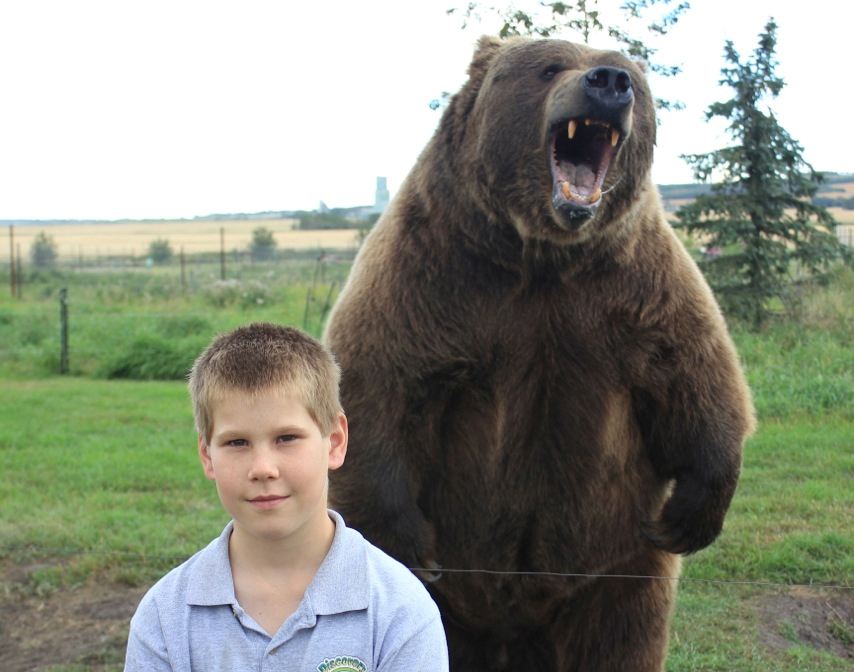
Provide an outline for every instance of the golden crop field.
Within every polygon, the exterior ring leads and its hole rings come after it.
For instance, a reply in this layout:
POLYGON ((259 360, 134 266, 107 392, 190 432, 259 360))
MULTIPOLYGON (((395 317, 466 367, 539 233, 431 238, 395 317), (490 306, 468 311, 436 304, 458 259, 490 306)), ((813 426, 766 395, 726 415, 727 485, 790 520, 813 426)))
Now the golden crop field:
MULTIPOLYGON (((249 247, 254 229, 263 227, 273 232, 278 249, 353 249, 356 245, 357 230, 293 230, 297 220, 287 219, 240 220, 182 220, 166 221, 156 220, 109 222, 80 222, 65 224, 32 224, 15 226, 13 233, 14 244, 24 257, 28 257, 31 243, 39 233, 43 232, 52 238, 56 245, 60 258, 110 256, 144 256, 153 240, 166 239, 176 255, 183 250, 185 254, 220 251, 221 243, 226 251, 245 250, 249 247)), ((9 250, 8 241, 4 247, 9 250)))
POLYGON ((854 225, 854 210, 845 209, 837 207, 830 207, 828 209, 838 224, 844 226, 849 225, 854 225))
POLYGON ((819 191, 820 195, 828 196, 838 198, 849 198, 854 197, 854 179, 849 182, 838 182, 833 185, 834 189, 833 191, 823 189, 819 191))
MULTIPOLYGON (((255 228, 264 227, 273 232, 279 250, 300 250, 321 248, 327 250, 354 249, 357 245, 357 233, 356 229, 340 230, 294 230, 296 220, 286 219, 246 220, 154 220, 111 222, 81 222, 65 224, 31 224, 14 226, 13 245, 23 258, 29 258, 30 245, 37 235, 44 232, 56 243, 58 256, 63 259, 120 256, 140 257, 147 254, 150 243, 158 239, 167 239, 175 255, 182 251, 188 255, 207 252, 218 252, 222 245, 227 252, 248 250, 255 228)), ((854 236, 854 210, 832 207, 828 209, 839 224, 837 232, 841 240, 849 244, 854 236)), ((10 233, 7 229, 5 233, 6 243, 0 245, 0 258, 7 256, 10 250, 8 240, 10 233)), ((675 214, 670 212, 667 218, 675 223, 675 214)))

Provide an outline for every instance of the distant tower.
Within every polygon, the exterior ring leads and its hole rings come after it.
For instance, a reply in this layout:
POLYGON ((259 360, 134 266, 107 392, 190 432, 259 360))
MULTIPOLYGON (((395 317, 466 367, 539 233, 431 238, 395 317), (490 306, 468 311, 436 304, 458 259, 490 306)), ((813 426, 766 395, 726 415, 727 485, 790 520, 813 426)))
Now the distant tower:
POLYGON ((377 182, 373 212, 378 213, 382 213, 387 208, 389 201, 389 193, 387 187, 387 177, 377 177, 377 182))

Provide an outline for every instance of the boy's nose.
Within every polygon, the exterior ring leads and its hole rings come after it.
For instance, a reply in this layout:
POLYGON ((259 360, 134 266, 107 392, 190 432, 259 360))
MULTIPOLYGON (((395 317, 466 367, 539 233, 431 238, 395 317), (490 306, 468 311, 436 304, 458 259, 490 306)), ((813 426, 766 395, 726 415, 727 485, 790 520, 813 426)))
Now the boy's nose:
POLYGON ((273 452, 264 448, 259 448, 253 452, 249 475, 252 480, 256 480, 277 478, 279 474, 278 467, 273 452))

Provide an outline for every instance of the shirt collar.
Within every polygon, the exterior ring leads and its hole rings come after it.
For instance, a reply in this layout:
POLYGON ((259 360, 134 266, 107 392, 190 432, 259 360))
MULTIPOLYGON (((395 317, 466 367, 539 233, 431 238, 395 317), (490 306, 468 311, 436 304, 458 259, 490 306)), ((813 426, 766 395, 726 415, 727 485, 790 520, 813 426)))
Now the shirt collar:
MULTIPOLYGON (((332 545, 306 592, 306 596, 315 614, 326 615, 367 608, 369 599, 366 543, 358 532, 346 527, 342 517, 335 511, 329 509, 329 515, 335 524, 335 531, 332 545)), ((202 606, 237 605, 228 553, 228 544, 233 525, 233 521, 226 526, 221 535, 198 554, 190 570, 187 592, 187 604, 202 606)))
POLYGON ((233 528, 233 521, 230 521, 218 538, 213 540, 206 548, 199 552, 190 569, 187 591, 187 604, 200 606, 233 605, 237 603, 228 552, 229 539, 233 528))
POLYGON ((343 518, 336 512, 329 509, 329 514, 335 525, 335 533, 329 552, 318 570, 306 593, 314 612, 319 615, 339 613, 368 608, 369 595, 366 543, 358 532, 346 527, 343 518))

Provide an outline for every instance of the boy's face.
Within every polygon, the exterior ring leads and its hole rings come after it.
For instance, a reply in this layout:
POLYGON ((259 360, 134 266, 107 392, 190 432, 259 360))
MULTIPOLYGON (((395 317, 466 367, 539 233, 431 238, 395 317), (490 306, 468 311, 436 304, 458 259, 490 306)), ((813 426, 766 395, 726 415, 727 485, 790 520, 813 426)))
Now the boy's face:
POLYGON ((258 540, 275 541, 290 539, 296 542, 306 541, 328 529, 327 498, 328 469, 337 469, 343 463, 347 444, 347 423, 342 413, 331 434, 325 438, 302 403, 292 396, 283 396, 274 392, 264 392, 250 403, 243 394, 235 393, 214 402, 210 413, 213 420, 210 446, 199 436, 199 452, 207 478, 215 481, 222 504, 235 520, 235 532, 258 540))

